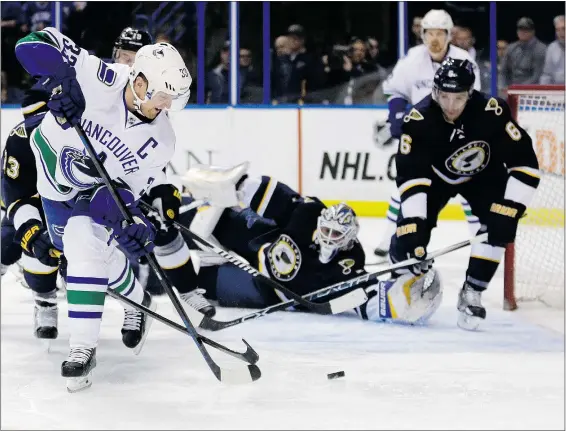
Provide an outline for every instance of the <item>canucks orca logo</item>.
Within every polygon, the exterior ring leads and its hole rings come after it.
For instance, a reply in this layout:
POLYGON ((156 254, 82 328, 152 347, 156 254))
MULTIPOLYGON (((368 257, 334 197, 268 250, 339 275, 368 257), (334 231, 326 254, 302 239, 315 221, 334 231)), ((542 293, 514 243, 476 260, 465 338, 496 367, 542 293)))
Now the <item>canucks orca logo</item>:
POLYGON ((56 235, 61 237, 63 236, 65 227, 64 226, 58 225, 53 224, 52 227, 53 231, 56 235))
POLYGON ((66 146, 61 150, 60 163, 61 171, 65 179, 76 189, 83 190, 90 188, 93 184, 97 184, 99 182, 94 178, 92 178, 92 182, 86 183, 79 179, 76 175, 75 170, 84 171, 87 167, 86 161, 90 158, 75 148, 66 146))
POLYGON ((455 151, 445 162, 446 167, 451 173, 462 176, 471 176, 483 171, 488 164, 490 159, 490 148, 488 143, 484 141, 473 141, 455 151))
POLYGON ((289 237, 289 236, 282 234, 275 244, 271 246, 268 255, 272 275, 277 279, 281 281, 288 281, 293 279, 298 272, 301 266, 302 259, 300 251, 295 242, 289 237))

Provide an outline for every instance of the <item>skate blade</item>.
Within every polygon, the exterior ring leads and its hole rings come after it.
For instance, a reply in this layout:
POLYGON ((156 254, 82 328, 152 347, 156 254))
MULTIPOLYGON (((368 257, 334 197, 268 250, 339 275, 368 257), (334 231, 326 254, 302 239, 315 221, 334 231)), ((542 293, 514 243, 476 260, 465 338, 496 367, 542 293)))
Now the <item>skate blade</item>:
POLYGON ((40 340, 42 347, 46 354, 51 352, 51 345, 52 339, 41 339, 40 337, 39 341, 40 340))
POLYGON ((474 316, 469 315, 464 312, 460 312, 457 323, 460 328, 465 330, 472 331, 477 331, 483 321, 481 318, 474 316))
POLYGON ((70 393, 75 393, 83 390, 89 388, 92 384, 92 370, 86 376, 67 378, 67 391, 70 393))
MULTIPOLYGON (((145 331, 139 343, 133 350, 135 355, 139 355, 142 349, 148 334, 151 326, 154 319, 148 315, 146 315, 145 331)), ((149 308, 150 310, 155 312, 157 308, 157 304, 153 299, 152 302, 149 308)))

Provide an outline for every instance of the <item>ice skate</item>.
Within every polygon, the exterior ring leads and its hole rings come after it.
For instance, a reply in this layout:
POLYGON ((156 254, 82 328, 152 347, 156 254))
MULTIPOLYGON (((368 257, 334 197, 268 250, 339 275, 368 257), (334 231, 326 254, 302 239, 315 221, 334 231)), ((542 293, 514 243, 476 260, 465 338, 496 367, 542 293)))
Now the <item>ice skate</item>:
POLYGON ((470 330, 476 330, 485 319, 486 317, 486 311, 481 302, 481 291, 476 290, 467 283, 465 283, 459 294, 458 304, 457 307, 459 311, 458 326, 463 329, 470 330))

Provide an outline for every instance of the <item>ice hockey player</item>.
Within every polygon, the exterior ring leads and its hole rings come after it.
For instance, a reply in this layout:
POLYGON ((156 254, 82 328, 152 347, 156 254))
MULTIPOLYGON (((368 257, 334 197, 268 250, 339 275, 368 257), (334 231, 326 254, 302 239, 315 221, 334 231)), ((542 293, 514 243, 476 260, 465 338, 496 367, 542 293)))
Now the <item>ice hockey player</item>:
MULTIPOLYGON (((423 17, 421 25, 422 39, 424 43, 410 49, 405 57, 399 60, 392 73, 383 84, 383 92, 388 95, 388 104, 389 112, 388 123, 381 133, 376 134, 377 144, 384 144, 393 142, 392 137, 397 144, 401 134, 401 128, 407 107, 416 104, 431 93, 433 85, 433 78, 441 63, 447 57, 458 59, 466 59, 472 62, 476 75, 474 87, 477 91, 481 90, 481 82, 477 67, 470 56, 465 50, 450 44, 453 22, 450 16, 446 11, 432 9, 423 17)), ((390 198, 386 221, 386 226, 381 241, 375 250, 375 254, 380 257, 386 257, 389 249, 391 238, 396 228, 396 220, 400 203, 398 192, 395 190, 390 198)), ((469 204, 463 200, 462 205, 469 224, 471 234, 474 235, 479 227, 478 219, 470 211, 469 204)))
POLYGON ((131 67, 133 65, 136 53, 142 47, 153 43, 152 37, 147 31, 130 27, 126 27, 117 38, 114 44, 112 55, 112 59, 115 63, 127 65, 131 67))
POLYGON ((390 258, 396 262, 411 256, 426 261, 431 230, 436 226, 438 215, 450 198, 460 194, 469 202, 473 213, 478 217, 481 225, 479 233, 488 232, 488 241, 473 245, 464 283, 458 299, 459 326, 465 329, 476 329, 486 317, 486 311, 481 302, 481 294, 488 286, 496 271, 507 244, 514 242, 519 219, 523 216, 539 184, 538 162, 529 136, 513 119, 506 101, 474 90, 475 74, 471 61, 447 58, 435 74, 433 93, 414 106, 404 118, 397 157, 397 183, 401 198, 401 206, 396 233, 392 241, 390 258))
MULTIPOLYGON (((171 44, 162 43, 145 46, 138 51, 131 69, 127 65, 107 64, 83 50, 53 27, 27 35, 16 44, 16 57, 29 74, 39 77, 43 89, 53 95, 48 103, 49 112, 32 134, 31 141, 36 161, 38 191, 41 197, 50 236, 56 248, 62 249, 67 259, 67 292, 70 326, 70 353, 61 370, 69 391, 76 391, 91 385, 91 370, 96 364, 96 352, 106 291, 110 287, 138 303, 154 308, 150 295, 144 292, 136 279, 126 258, 114 245, 114 240, 131 255, 138 257, 153 249, 154 228, 137 206, 137 199, 151 187, 167 182, 163 170, 174 153, 175 135, 166 111, 182 109, 187 103, 190 93, 191 77, 178 51, 171 44), (95 168, 73 126, 81 125, 136 220, 134 224, 126 223, 95 168)), ((131 348, 141 347, 149 320, 135 309, 127 307, 122 331, 124 344, 131 348)))
MULTIPOLYGON (((60 254, 61 250, 54 249, 45 226, 45 219, 36 183, 37 175, 34 156, 30 144, 30 138, 34 128, 38 126, 48 109, 47 105, 50 95, 37 83, 26 92, 22 106, 24 121, 16 125, 9 135, 2 155, 2 194, 5 204, 10 209, 2 220, 2 273, 6 271, 8 267, 21 259, 23 278, 34 294, 34 335, 41 339, 55 339, 58 334, 58 309, 56 299, 58 259, 49 254, 60 254), (29 232, 32 227, 36 233, 23 243, 22 238, 25 232, 29 232)), ((152 43, 151 36, 145 31, 128 27, 123 30, 115 42, 113 59, 116 63, 131 66, 136 52, 143 46, 152 43)))
MULTIPOLYGON (((222 172, 227 176, 225 193, 236 190, 240 207, 222 206, 226 194, 219 200, 211 199, 211 206, 181 214, 181 222, 211 241, 217 241, 226 248, 234 251, 265 275, 275 280, 298 294, 303 295, 333 284, 364 274, 365 254, 357 238, 359 226, 355 212, 344 203, 326 206, 317 198, 303 197, 286 185, 268 176, 258 178, 245 175, 236 168, 222 172)), ((362 318, 370 320, 423 323, 434 313, 442 298, 439 278, 432 270, 427 278, 408 274, 396 279, 377 283, 366 304, 356 310, 362 318)), ((220 264, 216 261, 211 266, 202 261, 198 276, 193 282, 207 289, 207 294, 222 306, 252 308, 261 308, 287 300, 285 295, 262 283, 261 279, 252 277, 244 271, 228 263, 220 264)), ((211 181, 201 186, 192 181, 186 184, 195 198, 210 198, 207 188, 211 181)), ((188 173, 188 177, 195 177, 194 171, 202 170, 195 176, 209 177, 206 167, 194 168, 188 173)))
POLYGON ((14 127, 10 132, 3 152, 1 177, 3 202, 6 207, 6 214, 2 221, 2 263, 3 269, 21 260, 24 280, 33 293, 34 301, 33 320, 34 324, 33 333, 38 338, 47 340, 57 338, 57 320, 58 316, 57 301, 57 277, 59 264, 58 251, 54 249, 47 231, 40 199, 37 193, 36 181, 37 177, 34 156, 29 143, 29 138, 32 132, 39 124, 48 110, 44 91, 33 88, 26 92, 22 105, 23 121, 14 127))

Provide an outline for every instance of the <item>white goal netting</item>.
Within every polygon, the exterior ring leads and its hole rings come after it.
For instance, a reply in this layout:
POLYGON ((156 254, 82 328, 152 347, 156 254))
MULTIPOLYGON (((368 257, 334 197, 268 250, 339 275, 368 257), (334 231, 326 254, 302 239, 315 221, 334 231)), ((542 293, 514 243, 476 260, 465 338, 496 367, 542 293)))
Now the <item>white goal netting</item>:
POLYGON ((527 215, 520 223, 514 248, 513 257, 506 265, 513 264, 514 280, 506 280, 512 290, 507 285, 506 300, 511 293, 517 301, 538 301, 553 307, 564 308, 564 257, 564 192, 565 188, 564 139, 564 124, 565 108, 564 89, 533 89, 509 91, 510 105, 516 112, 516 120, 531 135, 538 159, 541 175, 541 181, 534 198, 527 210, 527 215))

